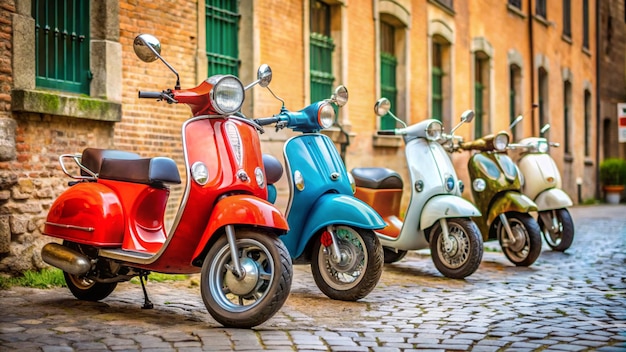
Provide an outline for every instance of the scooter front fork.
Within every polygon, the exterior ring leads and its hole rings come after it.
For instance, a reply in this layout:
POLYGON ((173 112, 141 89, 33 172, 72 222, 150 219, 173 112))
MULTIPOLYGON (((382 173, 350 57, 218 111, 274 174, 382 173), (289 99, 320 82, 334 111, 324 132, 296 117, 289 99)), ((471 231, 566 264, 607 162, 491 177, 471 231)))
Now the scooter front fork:
POLYGON ((245 273, 241 265, 239 258, 239 254, 236 242, 235 230, 233 225, 226 225, 225 230, 230 250, 232 261, 232 266, 227 266, 227 269, 231 271, 235 276, 239 278, 243 277, 245 273))
POLYGON ((332 226, 328 225, 326 231, 322 236, 322 244, 328 249, 330 249, 331 255, 331 260, 335 263, 340 263, 343 258, 338 244, 338 240, 335 232, 332 226), (331 238, 326 238, 328 236, 331 238))
POLYGON ((449 253, 453 251, 454 251, 454 247, 455 243, 450 239, 449 234, 449 230, 446 219, 445 218, 441 218, 440 220, 439 218, 439 223, 442 230, 443 239, 445 251, 449 253))
POLYGON ((548 228, 549 232, 552 234, 559 232, 559 225, 555 210, 551 210, 549 211, 545 211, 539 212, 539 215, 544 225, 545 224, 548 228))
POLYGON ((512 232, 510 225, 506 216, 506 214, 502 213, 499 216, 501 222, 504 227, 506 233, 507 239, 502 241, 502 244, 506 246, 513 244, 515 244, 516 240, 515 237, 512 232))

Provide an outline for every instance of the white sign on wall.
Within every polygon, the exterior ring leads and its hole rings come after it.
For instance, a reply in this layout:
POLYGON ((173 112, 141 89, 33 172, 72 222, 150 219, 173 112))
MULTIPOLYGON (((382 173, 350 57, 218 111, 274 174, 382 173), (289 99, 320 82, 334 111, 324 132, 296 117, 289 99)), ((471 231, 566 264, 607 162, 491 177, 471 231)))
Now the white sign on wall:
POLYGON ((619 103, 617 104, 618 110, 617 118, 618 130, 618 141, 621 143, 626 143, 626 103, 619 103))

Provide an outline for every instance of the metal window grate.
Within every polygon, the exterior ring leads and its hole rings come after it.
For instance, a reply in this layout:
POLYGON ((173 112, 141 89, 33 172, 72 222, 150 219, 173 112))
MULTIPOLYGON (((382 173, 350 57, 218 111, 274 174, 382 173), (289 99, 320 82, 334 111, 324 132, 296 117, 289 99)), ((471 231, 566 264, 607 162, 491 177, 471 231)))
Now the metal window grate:
POLYGON ((89 94, 91 74, 89 70, 89 2, 78 0, 32 0, 32 12, 35 22, 35 52, 36 86, 78 93, 89 94))
POLYGON ((571 0, 563 0, 563 35, 567 37, 571 37, 571 0))
POLYGON ((439 67, 433 65, 432 72, 432 112, 431 117, 440 121, 442 121, 443 105, 443 91, 442 87, 443 83, 443 70, 439 67))
POLYGON ((332 92, 332 88, 335 78, 332 72, 332 54, 335 46, 332 38, 319 33, 311 33, 310 38, 310 69, 311 91, 311 102, 322 100, 328 98, 332 92))
POLYGON ((522 5, 522 0, 508 0, 508 4, 519 9, 521 9, 522 5))
MULTIPOLYGON (((389 99, 392 107, 396 106, 398 89, 397 88, 396 76, 397 68, 397 58, 389 53, 381 52, 381 95, 389 99)), ((396 120, 389 116, 386 115, 381 118, 381 129, 392 129, 396 127, 396 120)))
POLYGON ((473 123, 474 125, 474 137, 477 138, 483 136, 483 126, 484 104, 483 106, 484 85, 480 82, 476 80, 474 90, 475 88, 475 118, 473 123))
POLYGON ((546 4, 546 0, 536 0, 535 5, 535 11, 536 15, 541 16, 539 17, 547 18, 547 11, 546 4))
POLYGON ((208 75, 223 74, 227 74, 238 75, 238 72, 240 64, 238 48, 238 35, 240 14, 238 12, 238 1, 224 0, 207 0, 205 5, 206 9, 206 45, 208 68, 208 75))
POLYGON ((587 0, 583 0, 583 47, 587 49, 589 48, 589 1, 587 0))

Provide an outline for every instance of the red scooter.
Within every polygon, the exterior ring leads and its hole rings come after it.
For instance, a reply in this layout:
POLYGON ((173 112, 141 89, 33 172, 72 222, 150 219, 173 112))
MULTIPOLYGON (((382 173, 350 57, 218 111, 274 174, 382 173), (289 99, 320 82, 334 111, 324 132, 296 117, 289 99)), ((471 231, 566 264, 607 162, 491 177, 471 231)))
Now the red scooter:
MULTIPOLYGON (((163 220, 170 191, 168 185, 181 183, 178 167, 172 159, 165 157, 144 158, 132 152, 90 148, 77 155, 63 155, 59 158, 64 173, 75 179, 51 206, 44 229, 46 235, 62 239, 64 243, 47 243, 42 250, 42 257, 45 262, 63 270, 67 286, 77 299, 95 301, 103 299, 112 293, 118 283, 139 276, 144 294, 144 308, 153 308, 143 283, 150 272, 191 274, 201 272, 201 294, 206 307, 215 320, 227 327, 249 328, 265 322, 281 308, 289 294, 292 278, 292 265, 289 253, 279 237, 288 231, 287 221, 276 207, 265 200, 268 196, 257 125, 253 121, 232 115, 238 112, 243 102, 245 89, 239 79, 231 75, 217 75, 208 78, 195 88, 180 90, 178 78, 175 89, 158 92, 139 92, 139 97, 189 105, 194 115, 182 125, 182 142, 187 178, 182 200, 170 231, 166 233, 163 220), (70 172, 64 163, 72 159, 81 171, 70 172)), ((149 62, 160 59, 178 76, 176 72, 160 55, 160 43, 154 36, 143 34, 134 39, 134 51, 142 61, 149 62)), ((271 71, 267 65, 262 65, 259 71, 256 83, 266 87, 271 79, 271 71)))

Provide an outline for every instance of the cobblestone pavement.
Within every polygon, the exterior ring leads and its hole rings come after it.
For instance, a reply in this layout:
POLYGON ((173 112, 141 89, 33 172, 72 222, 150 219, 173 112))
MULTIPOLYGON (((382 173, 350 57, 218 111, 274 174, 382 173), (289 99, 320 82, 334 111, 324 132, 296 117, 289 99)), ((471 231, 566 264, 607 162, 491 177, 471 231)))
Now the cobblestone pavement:
POLYGON ((315 286, 308 266, 296 266, 292 292, 285 306, 269 321, 252 330, 225 329, 215 322, 206 311, 194 280, 181 283, 149 283, 148 287, 155 309, 145 311, 140 308, 143 301, 140 285, 121 283, 113 294, 100 303, 76 301, 66 288, 44 290, 21 288, 0 291, 0 350, 85 351, 89 350, 132 351, 200 351, 256 350, 369 351, 429 350, 516 351, 534 350, 551 351, 626 351, 626 206, 609 206, 576 207, 571 209, 577 231, 572 247, 565 253, 551 252, 546 246, 536 263, 528 268, 515 268, 497 249, 497 244, 488 242, 483 262, 476 273, 464 280, 453 280, 442 277, 435 268, 428 253, 413 253, 401 262, 386 267, 379 285, 369 296, 358 302, 341 302, 328 299, 315 286))

